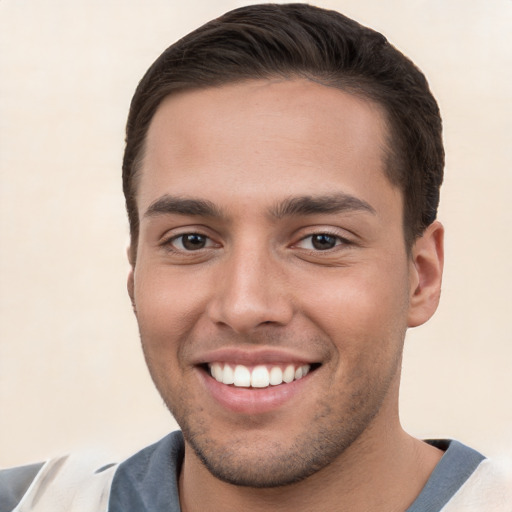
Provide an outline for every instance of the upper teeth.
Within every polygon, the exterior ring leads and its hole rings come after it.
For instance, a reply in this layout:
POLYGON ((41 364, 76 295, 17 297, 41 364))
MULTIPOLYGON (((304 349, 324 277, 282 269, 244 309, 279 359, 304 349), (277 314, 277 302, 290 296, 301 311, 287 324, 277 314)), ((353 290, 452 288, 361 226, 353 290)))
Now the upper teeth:
POLYGON ((228 385, 232 384, 237 387, 247 387, 264 388, 270 385, 278 385, 284 382, 288 383, 306 376, 310 369, 309 364, 299 366, 291 364, 284 367, 259 365, 251 368, 240 364, 233 366, 228 364, 216 363, 212 363, 207 366, 209 366, 211 374, 217 381, 228 385))

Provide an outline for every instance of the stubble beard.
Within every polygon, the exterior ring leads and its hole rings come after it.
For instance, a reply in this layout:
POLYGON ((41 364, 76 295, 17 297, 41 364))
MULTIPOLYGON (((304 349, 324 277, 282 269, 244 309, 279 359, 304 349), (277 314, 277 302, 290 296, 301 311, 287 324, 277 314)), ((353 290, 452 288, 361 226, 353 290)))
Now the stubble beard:
POLYGON ((375 394, 376 383, 367 381, 364 387, 348 397, 344 397, 344 401, 350 405, 342 414, 334 412, 330 403, 325 400, 320 402, 318 412, 311 421, 301 418, 300 411, 297 411, 297 421, 304 421, 303 431, 290 443, 280 443, 263 434, 246 436, 241 428, 237 433, 235 427, 230 434, 217 436, 209 429, 208 418, 203 417, 200 410, 192 410, 181 401, 177 404, 162 395, 167 406, 182 429, 185 440, 200 461, 215 478, 236 486, 256 488, 274 488, 292 485, 302 481, 340 459, 344 452, 357 441, 370 426, 381 408, 393 380, 391 375, 385 383, 379 382, 380 394, 375 394), (252 445, 248 447, 249 438, 252 445))
MULTIPOLYGON (((256 444, 265 446, 257 454, 252 450, 250 458, 246 456, 246 442, 239 437, 221 445, 191 430, 186 422, 182 428, 184 437, 202 463, 215 478, 233 485, 254 488, 273 488, 287 486, 300 482, 328 466, 342 454, 360 435, 364 429, 362 425, 354 424, 336 431, 312 428, 311 432, 307 432, 287 447, 276 442, 266 443, 264 439, 256 444)), ((369 423, 372 418, 365 418, 365 423, 369 423)))
POLYGON ((202 407, 202 397, 190 395, 191 391, 184 383, 171 389, 168 385, 168 368, 160 365, 162 361, 152 360, 141 336, 143 350, 151 376, 167 407, 181 428, 185 441, 205 468, 217 479, 236 486, 255 488, 275 488, 296 484, 326 468, 336 461, 343 465, 342 456, 359 439, 364 446, 363 434, 371 431, 375 420, 387 399, 397 399, 401 368, 404 331, 401 344, 395 347, 395 353, 384 372, 376 375, 374 366, 378 358, 360 366, 356 364, 357 371, 350 379, 349 389, 339 389, 334 395, 330 394, 319 398, 315 403, 315 413, 309 417, 298 408, 294 419, 293 440, 288 436, 273 436, 273 431, 264 420, 250 419, 239 427, 232 424, 226 432, 214 432, 208 412, 202 407))

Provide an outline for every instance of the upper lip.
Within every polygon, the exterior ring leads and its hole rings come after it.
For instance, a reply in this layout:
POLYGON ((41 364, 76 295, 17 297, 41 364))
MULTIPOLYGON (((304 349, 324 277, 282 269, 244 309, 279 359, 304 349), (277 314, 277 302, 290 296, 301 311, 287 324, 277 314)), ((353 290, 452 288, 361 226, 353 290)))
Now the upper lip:
POLYGON ((236 347, 226 347, 205 352, 194 359, 194 364, 200 365, 209 363, 218 362, 247 365, 270 364, 310 364, 318 362, 318 360, 293 351, 273 348, 264 348, 244 349, 236 347))

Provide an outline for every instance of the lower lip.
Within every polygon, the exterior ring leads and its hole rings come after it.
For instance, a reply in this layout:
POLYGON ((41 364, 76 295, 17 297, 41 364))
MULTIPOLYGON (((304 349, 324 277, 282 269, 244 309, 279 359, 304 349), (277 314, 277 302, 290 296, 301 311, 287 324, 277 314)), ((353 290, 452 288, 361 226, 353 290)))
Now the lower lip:
POLYGON ((232 412, 247 414, 259 414, 274 411, 293 399, 299 393, 310 378, 310 373, 304 377, 287 384, 283 384, 276 386, 270 386, 266 388, 253 388, 229 386, 221 383, 217 381, 206 372, 200 368, 199 372, 204 384, 211 395, 222 407, 232 412))

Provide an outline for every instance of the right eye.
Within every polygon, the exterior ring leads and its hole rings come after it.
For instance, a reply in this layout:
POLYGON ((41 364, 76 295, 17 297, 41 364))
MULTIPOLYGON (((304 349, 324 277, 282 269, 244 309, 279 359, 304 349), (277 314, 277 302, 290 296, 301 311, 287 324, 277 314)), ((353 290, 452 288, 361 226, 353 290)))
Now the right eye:
POLYGON ((206 248, 211 247, 215 245, 211 239, 205 235, 198 233, 184 233, 186 234, 181 234, 170 239, 167 244, 172 246, 172 248, 181 251, 187 251, 187 252, 200 250, 206 248))

